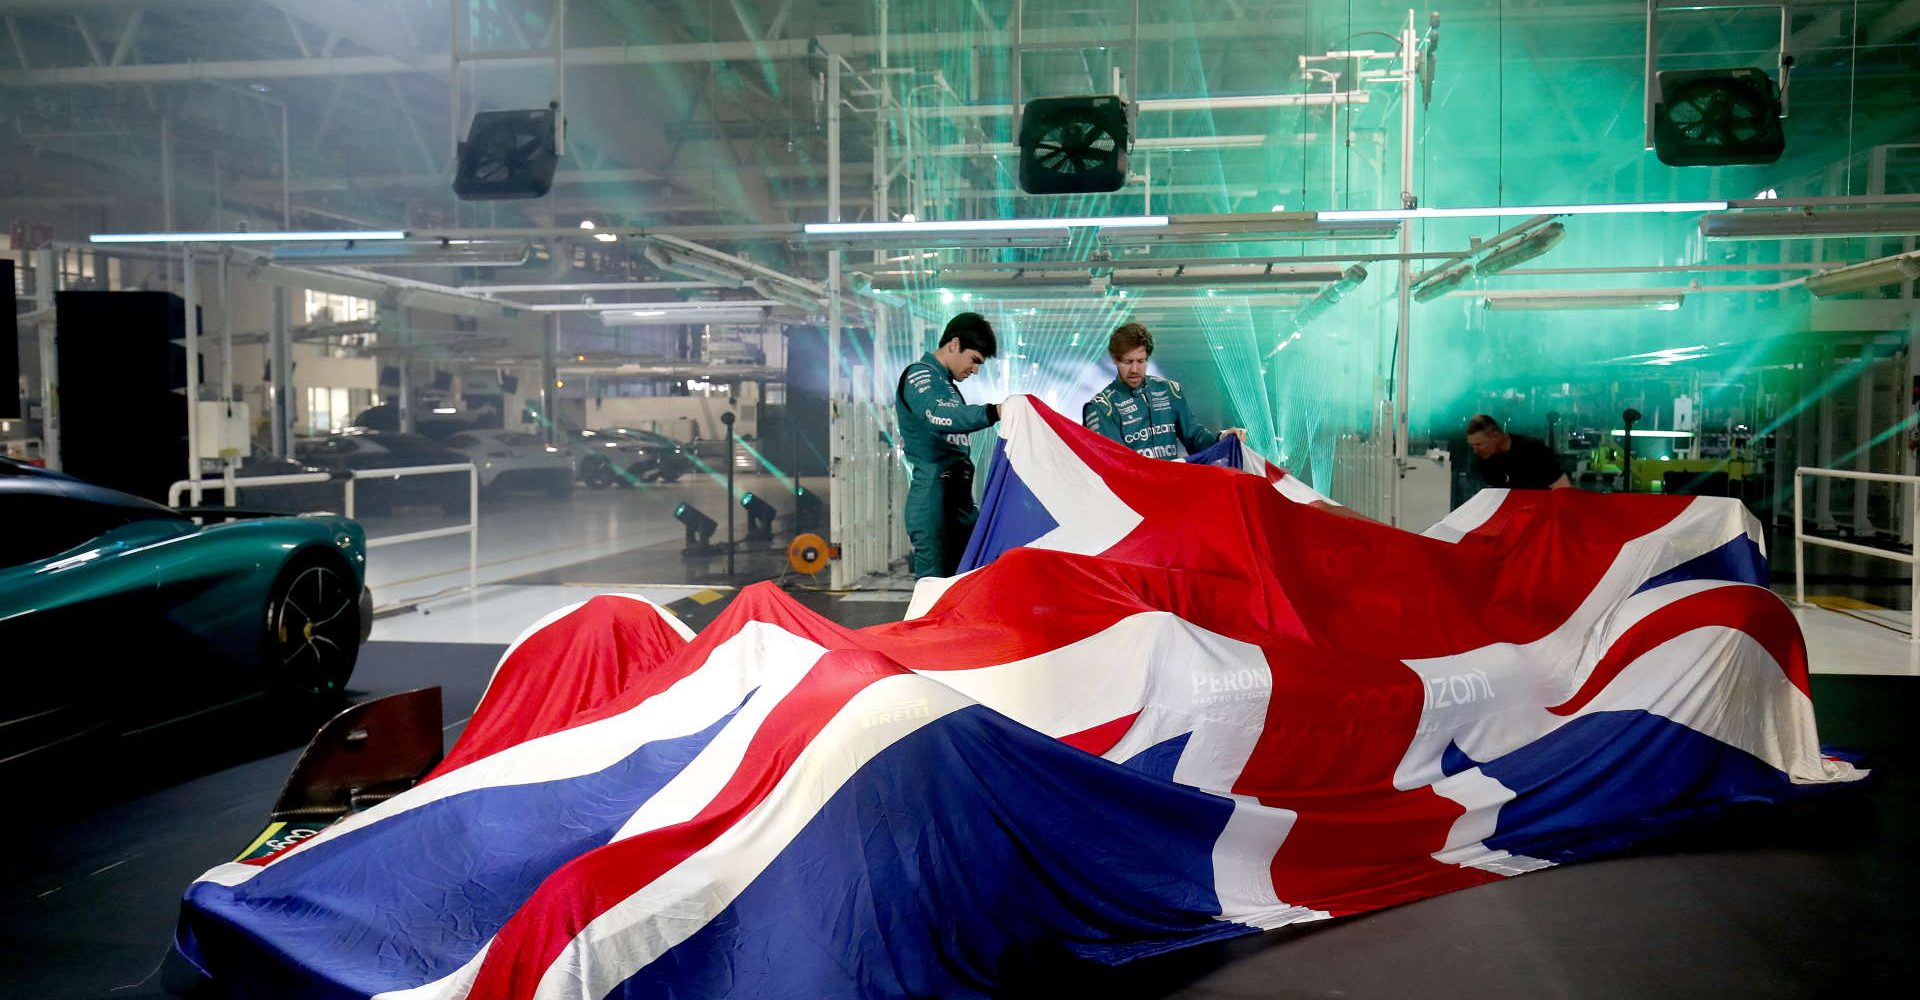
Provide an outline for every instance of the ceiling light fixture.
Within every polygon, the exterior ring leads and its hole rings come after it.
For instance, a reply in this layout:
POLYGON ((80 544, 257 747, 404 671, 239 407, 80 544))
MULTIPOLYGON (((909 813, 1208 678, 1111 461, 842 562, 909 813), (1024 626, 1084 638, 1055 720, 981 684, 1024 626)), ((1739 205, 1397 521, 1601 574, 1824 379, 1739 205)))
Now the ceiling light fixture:
POLYGON ((1594 293, 1554 294, 1541 292, 1507 294, 1496 297, 1491 295, 1483 300, 1484 307, 1493 311, 1550 311, 1648 309, 1671 311, 1680 309, 1685 295, 1675 294, 1626 294, 1614 295, 1594 293))
POLYGON ((1730 204, 1724 201, 1696 201, 1576 205, 1487 206, 1480 207, 1344 210, 1319 211, 1316 216, 1323 221, 1385 221, 1398 220, 1530 216, 1686 213, 1724 211, 1730 204))
POLYGON ((503 240, 469 240, 405 243, 377 242, 364 246, 349 245, 340 247, 301 245, 277 247, 272 252, 273 263, 295 265, 343 265, 396 268, 415 267, 489 266, 510 267, 525 264, 532 248, 527 241, 503 240))
POLYGON ((1920 250, 1904 253, 1819 273, 1805 278, 1804 285, 1816 298, 1865 291, 1920 279, 1920 250))
POLYGON ((1462 263, 1442 271, 1434 277, 1416 288, 1413 293, 1415 300, 1424 303, 1443 296, 1463 285, 1474 276, 1474 266, 1470 263, 1462 263))
POLYGON ((402 231, 368 230, 323 232, 312 231, 276 232, 180 232, 113 234, 91 234, 89 242, 101 244, 176 243, 256 243, 374 241, 407 239, 408 233, 402 231))
POLYGON ((766 309, 754 308, 750 309, 713 309, 696 311, 631 310, 599 314, 604 326, 656 326, 679 325, 755 325, 765 322, 767 315, 766 309))
POLYGON ((812 296, 801 290, 785 283, 762 278, 751 283, 751 288, 762 297, 810 313, 818 313, 823 309, 824 303, 821 297, 812 296))
POLYGON ((1896 210, 1844 210, 1822 211, 1800 210, 1758 210, 1704 215, 1699 222, 1700 233, 1708 239, 1727 240, 1779 240, 1805 238, 1841 238, 1909 234, 1920 234, 1920 209, 1896 210))
POLYGON ((845 235, 841 234, 810 235, 797 242, 810 250, 899 250, 983 248, 1061 248, 1071 243, 1071 230, 1063 226, 1046 228, 1023 229, 1011 232, 967 231, 921 233, 908 231, 845 235))
MULTIPOLYGON (((1631 432, 1633 437, 1673 439, 1682 439, 1694 437, 1694 433, 1690 431, 1656 430, 1649 430, 1635 429, 1631 432)), ((1611 429, 1610 434, 1614 437, 1626 437, 1628 432, 1624 429, 1611 429)))
POLYGON ((713 282, 723 287, 738 288, 746 285, 747 279, 739 271, 718 262, 711 261, 659 243, 651 243, 644 249, 643 254, 650 264, 662 271, 713 282))
POLYGON ((1384 239, 1398 235, 1398 223, 1394 221, 1358 220, 1328 221, 1325 213, 1301 212, 1268 212, 1208 215, 1174 216, 1164 228, 1101 230, 1099 237, 1101 244, 1116 246, 1292 240, 1384 239))
POLYGON ((1229 265, 1206 267, 1140 268, 1115 268, 1108 280, 1110 286, 1119 289, 1139 289, 1223 288, 1227 287, 1317 284, 1341 280, 1347 273, 1345 269, 1321 265, 1267 265, 1229 265))
POLYGON ((884 272, 872 276, 872 289, 886 291, 928 291, 938 288, 943 301, 951 301, 955 290, 1012 291, 1041 288, 1074 288, 1088 291, 1095 287, 1089 273, 1084 271, 1036 268, 1005 272, 884 272))
POLYGON ((1070 217, 1005 219, 1001 220, 956 220, 901 222, 809 223, 802 227, 806 235, 926 234, 1064 228, 1137 228, 1164 227, 1170 222, 1168 216, 1111 216, 1078 218, 1070 217))
POLYGON ((1558 222, 1553 222, 1531 232, 1508 244, 1493 251, 1473 266, 1474 273, 1481 277, 1490 276, 1535 259, 1553 249, 1565 236, 1565 226, 1558 222))

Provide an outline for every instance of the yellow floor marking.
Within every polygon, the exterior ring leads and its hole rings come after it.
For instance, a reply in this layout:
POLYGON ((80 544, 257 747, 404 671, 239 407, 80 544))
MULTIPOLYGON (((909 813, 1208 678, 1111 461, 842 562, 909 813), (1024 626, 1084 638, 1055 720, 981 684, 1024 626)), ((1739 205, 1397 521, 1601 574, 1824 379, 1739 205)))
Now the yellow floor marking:
POLYGON ((1808 596, 1807 603, 1832 610, 1886 610, 1880 606, 1850 597, 1842 596, 1808 596))
POLYGON ((690 595, 690 599, 703 606, 710 604, 723 598, 724 596, 720 591, 709 589, 690 595))

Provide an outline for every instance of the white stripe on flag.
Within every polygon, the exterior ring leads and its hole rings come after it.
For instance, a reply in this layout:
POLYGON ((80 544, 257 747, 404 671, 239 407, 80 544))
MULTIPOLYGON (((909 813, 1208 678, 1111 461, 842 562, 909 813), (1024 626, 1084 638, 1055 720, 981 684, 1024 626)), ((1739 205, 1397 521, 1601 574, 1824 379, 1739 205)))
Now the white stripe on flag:
MULTIPOLYGON (((700 669, 632 709, 612 717, 517 744, 409 790, 362 813, 353 814, 290 850, 277 864, 321 844, 451 796, 478 789, 559 780, 595 773, 625 758, 646 743, 683 737, 700 731, 740 705, 749 691, 763 682, 768 664, 813 664, 825 649, 775 626, 755 620, 715 648, 700 669)), ((229 863, 210 870, 198 880, 229 886, 241 884, 265 869, 256 865, 229 863)))
POLYGON ((707 925, 777 858, 826 803, 862 767, 900 739, 971 702, 950 689, 912 674, 878 679, 850 699, 803 750, 767 797, 709 844, 634 894, 591 921, 545 972, 535 993, 536 1000, 573 1000, 604 995, 707 925))

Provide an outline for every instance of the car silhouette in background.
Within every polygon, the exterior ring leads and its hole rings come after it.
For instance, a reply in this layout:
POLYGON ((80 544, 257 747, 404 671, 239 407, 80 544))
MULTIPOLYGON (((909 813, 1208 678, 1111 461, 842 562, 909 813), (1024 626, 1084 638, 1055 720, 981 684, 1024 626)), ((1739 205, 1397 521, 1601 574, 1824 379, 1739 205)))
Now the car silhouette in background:
POLYGON ((5 649, 9 693, 0 703, 0 769, 9 772, 54 750, 167 725, 237 701, 266 696, 312 708, 338 703, 372 623, 371 597, 365 586, 365 538, 358 523, 341 516, 230 516, 204 526, 180 511, 25 463, 0 458, 0 516, 9 529, 0 535, 0 649, 5 649))

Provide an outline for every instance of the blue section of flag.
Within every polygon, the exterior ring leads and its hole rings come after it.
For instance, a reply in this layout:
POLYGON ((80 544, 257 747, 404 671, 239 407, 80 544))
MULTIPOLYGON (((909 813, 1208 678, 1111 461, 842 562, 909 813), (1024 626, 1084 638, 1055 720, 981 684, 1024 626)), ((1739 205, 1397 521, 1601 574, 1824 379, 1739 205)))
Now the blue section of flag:
POLYGON ((1650 579, 1638 588, 1637 593, 1672 583, 1699 580, 1738 582, 1764 587, 1769 585, 1768 564, 1758 545, 1748 536, 1743 534, 1713 550, 1702 554, 1650 579))
POLYGON ((780 854, 725 910, 610 994, 628 998, 685 997, 811 1000, 831 996, 985 997, 1002 985, 1002 976, 1045 942, 1055 942, 1080 959, 1116 964, 1177 947, 1252 933, 1252 927, 1218 920, 1211 851, 1234 807, 1229 799, 1154 779, 1058 743, 982 707, 969 707, 935 720, 876 755, 833 795, 780 854))
POLYGON ((1243 447, 1238 435, 1230 435, 1199 452, 1187 455, 1184 460, 1190 464, 1212 465, 1240 469, 1243 465, 1242 453, 1243 447))
POLYGON ((1495 834, 1484 842, 1490 847, 1555 862, 1568 862, 1620 851, 1648 837, 1744 803, 1778 803, 1826 786, 1794 786, 1785 774, 1744 751, 1661 716, 1639 710, 1596 713, 1579 718, 1480 768, 1517 795, 1501 807, 1495 834))
POLYGON ((474 789, 429 804, 279 860, 239 887, 197 882, 187 892, 181 952, 202 969, 211 961, 229 977, 277 996, 357 997, 429 983, 458 969, 487 942, 551 873, 584 852, 605 845, 634 812, 689 763, 736 713, 737 709, 696 734, 649 743, 605 769, 575 778, 474 789))
POLYGON ((1124 762, 1124 766, 1151 777, 1166 781, 1172 781, 1178 764, 1192 735, 1190 731, 1169 739, 1139 752, 1124 762))
POLYGON ((1007 550, 1030 543, 1058 527, 1058 523, 1016 473, 1006 456, 1004 441, 996 441, 980 508, 981 512, 961 561, 959 572, 966 572, 991 562, 1007 550))
POLYGON ((1456 742, 1450 742, 1442 754, 1441 764, 1442 772, 1449 777, 1481 765, 1458 747, 1456 742))

